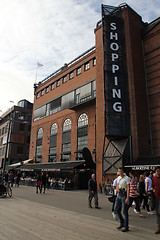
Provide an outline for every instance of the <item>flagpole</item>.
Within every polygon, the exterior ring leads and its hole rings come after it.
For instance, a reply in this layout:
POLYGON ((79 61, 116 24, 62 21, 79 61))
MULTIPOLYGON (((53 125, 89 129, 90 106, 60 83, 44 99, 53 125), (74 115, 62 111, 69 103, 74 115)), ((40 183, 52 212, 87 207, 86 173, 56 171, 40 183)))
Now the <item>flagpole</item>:
POLYGON ((35 81, 35 85, 37 81, 37 77, 38 67, 38 62, 37 65, 36 70, 35 81))
POLYGON ((38 68, 43 66, 41 63, 37 62, 36 72, 35 79, 35 85, 37 82, 37 78, 38 68))

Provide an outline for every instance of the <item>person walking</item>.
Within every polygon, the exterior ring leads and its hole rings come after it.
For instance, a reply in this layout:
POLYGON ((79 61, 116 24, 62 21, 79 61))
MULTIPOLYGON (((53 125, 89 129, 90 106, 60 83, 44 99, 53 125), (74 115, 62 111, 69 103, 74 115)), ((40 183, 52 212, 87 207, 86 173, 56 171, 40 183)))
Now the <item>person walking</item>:
POLYGON ((119 227, 117 227, 117 229, 121 229, 123 233, 129 231, 128 220, 128 212, 129 194, 129 177, 124 174, 123 168, 120 167, 118 170, 118 174, 119 176, 117 179, 116 195, 117 195, 116 201, 115 205, 116 203, 115 211, 118 216, 120 223, 119 227), (124 217, 122 216, 121 212, 123 209, 124 217))
POLYGON ((160 167, 157 167, 156 169, 156 173, 154 177, 153 175, 152 182, 152 188, 153 188, 155 192, 154 191, 155 197, 155 204, 156 202, 155 206, 157 217, 157 229, 155 233, 156 234, 160 234, 160 167))
POLYGON ((38 195, 38 188, 40 193, 41 193, 41 189, 42 179, 40 174, 37 175, 36 186, 36 192, 38 195))
MULTIPOLYGON (((145 188, 147 199, 147 204, 148 202, 148 198, 150 194, 151 200, 151 206, 152 204, 152 188, 151 190, 152 184, 152 180, 150 176, 149 178, 149 174, 147 171, 145 174, 146 178, 145 179, 145 188)), ((154 213, 150 211, 150 207, 148 212, 148 210, 147 209, 147 213, 151 215, 154 214, 154 213)))
POLYGON ((116 215, 115 208, 116 210, 116 204, 115 206, 116 200, 116 189, 117 185, 118 171, 117 173, 117 177, 114 179, 112 187, 113 187, 113 200, 112 211, 112 215, 115 220, 119 219, 118 218, 116 215))
POLYGON ((143 205, 143 209, 145 209, 146 207, 148 213, 150 211, 148 203, 148 199, 146 193, 145 188, 144 175, 140 175, 139 179, 138 188, 139 195, 140 201, 140 207, 142 203, 143 205))
POLYGON ((140 202, 138 189, 137 184, 137 179, 136 181, 135 177, 133 173, 131 173, 130 178, 130 188, 129 197, 129 201, 128 210, 132 205, 133 201, 135 202, 135 206, 134 211, 135 213, 139 213, 140 218, 141 217, 145 217, 144 216, 141 212, 140 207, 140 202))
POLYGON ((44 172, 42 172, 41 179, 42 183, 41 186, 40 193, 42 193, 42 189, 43 189, 43 193, 45 193, 47 180, 46 176, 44 172))
POLYGON ((91 178, 88 182, 89 195, 88 200, 89 207, 92 208, 92 199, 94 198, 95 203, 95 207, 96 209, 100 209, 100 207, 98 205, 98 198, 97 187, 97 183, 96 179, 95 174, 92 174, 91 178))

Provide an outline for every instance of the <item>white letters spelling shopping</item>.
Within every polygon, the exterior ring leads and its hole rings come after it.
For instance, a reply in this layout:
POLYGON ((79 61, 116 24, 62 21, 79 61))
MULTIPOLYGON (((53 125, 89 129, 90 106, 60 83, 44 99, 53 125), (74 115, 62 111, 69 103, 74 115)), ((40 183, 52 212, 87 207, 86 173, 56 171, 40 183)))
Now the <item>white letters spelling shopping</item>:
MULTIPOLYGON (((112 65, 111 69, 113 77, 114 85, 115 87, 118 86, 118 79, 117 74, 120 69, 120 68, 117 62, 115 64, 115 61, 119 59, 119 55, 118 53, 119 47, 118 40, 118 33, 116 32, 117 28, 116 24, 117 23, 114 22, 110 23, 110 38, 111 44, 110 42, 111 55, 111 59, 112 65)), ((115 103, 114 101, 113 107, 112 105, 114 111, 117 112, 122 112, 122 104, 120 100, 121 100, 121 89, 119 88, 113 88, 112 91, 112 96, 116 101, 115 103)))

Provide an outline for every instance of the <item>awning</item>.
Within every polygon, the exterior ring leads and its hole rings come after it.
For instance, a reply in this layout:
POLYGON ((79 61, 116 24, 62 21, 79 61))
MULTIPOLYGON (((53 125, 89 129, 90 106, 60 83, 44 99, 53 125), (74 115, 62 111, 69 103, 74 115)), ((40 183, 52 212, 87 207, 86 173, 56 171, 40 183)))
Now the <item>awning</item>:
POLYGON ((55 171, 66 170, 70 170, 78 168, 80 169, 84 169, 86 166, 85 160, 80 160, 82 161, 77 161, 61 162, 44 163, 36 163, 23 165, 18 168, 22 171, 31 171, 35 170, 50 171, 55 171))
POLYGON ((33 162, 33 159, 30 159, 22 161, 22 164, 28 164, 30 161, 30 163, 33 162))
POLYGON ((33 159, 29 159, 19 162, 9 165, 8 164, 5 168, 7 169, 5 170, 10 170, 15 169, 23 165, 24 164, 26 164, 33 161, 33 159))
POLYGON ((156 156, 149 156, 147 157, 139 158, 131 164, 124 166, 127 168, 131 168, 133 170, 153 170, 156 168, 154 167, 160 166, 160 156, 154 157, 156 156))
POLYGON ((8 165, 4 168, 7 170, 11 170, 17 168, 21 166, 21 162, 19 162, 14 164, 8 165))

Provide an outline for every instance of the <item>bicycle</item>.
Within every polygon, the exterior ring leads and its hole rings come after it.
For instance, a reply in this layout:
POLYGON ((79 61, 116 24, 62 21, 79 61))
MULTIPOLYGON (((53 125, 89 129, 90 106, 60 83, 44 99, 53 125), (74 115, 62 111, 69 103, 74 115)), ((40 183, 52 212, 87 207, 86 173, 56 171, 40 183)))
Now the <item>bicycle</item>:
POLYGON ((1 183, 0 186, 0 196, 5 197, 10 196, 8 197, 12 197, 12 190, 9 183, 8 185, 7 183, 7 186, 5 186, 5 183, 1 183))

